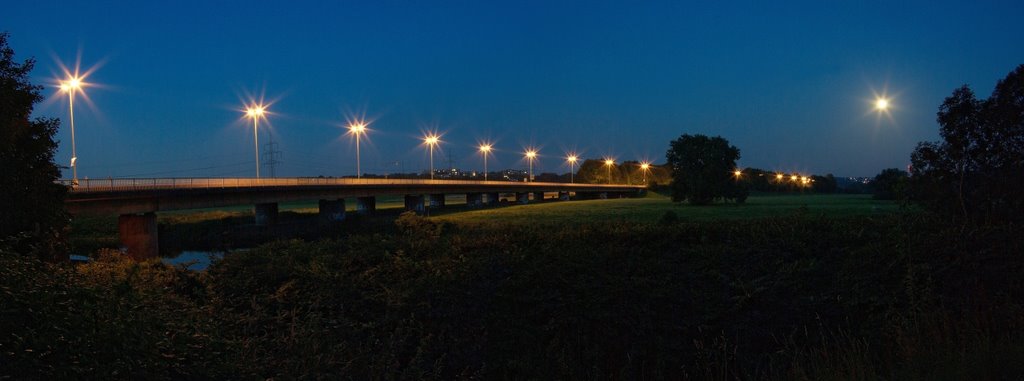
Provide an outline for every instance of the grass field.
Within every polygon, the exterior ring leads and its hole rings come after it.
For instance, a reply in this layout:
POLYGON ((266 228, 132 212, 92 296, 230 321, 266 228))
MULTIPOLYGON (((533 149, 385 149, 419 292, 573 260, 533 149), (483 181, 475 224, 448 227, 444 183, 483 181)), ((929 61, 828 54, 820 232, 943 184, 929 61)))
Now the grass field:
MULTIPOLYGON (((666 218, 666 214, 674 214, 676 221, 704 221, 746 219, 798 214, 834 217, 883 214, 895 212, 900 207, 893 202, 873 200, 869 195, 767 195, 750 197, 745 204, 716 204, 708 206, 693 206, 683 203, 672 203, 668 197, 651 192, 647 197, 603 200, 579 200, 564 202, 551 200, 523 205, 513 203, 506 206, 469 209, 464 205, 464 198, 460 195, 448 197, 446 208, 430 210, 431 218, 461 224, 563 225, 591 221, 614 221, 656 223, 666 218)), ((160 226, 189 227, 190 235, 206 235, 210 231, 252 224, 252 206, 237 206, 232 207, 164 212, 157 214, 160 226)), ((85 255, 101 247, 118 248, 117 215, 105 216, 85 216, 73 219, 70 240, 73 252, 85 255)), ((282 223, 314 219, 318 211, 316 202, 282 203, 280 207, 282 223)), ((380 197, 377 206, 381 213, 396 213, 404 206, 401 197, 380 197)), ((355 212, 355 202, 347 202, 349 212, 355 212)), ((163 242, 174 247, 175 242, 163 242)))
POLYGON ((670 211, 680 220, 706 221, 710 220, 760 218, 799 213, 815 215, 838 216, 870 215, 896 212, 899 207, 895 202, 873 200, 870 195, 774 195, 750 197, 745 204, 716 204, 708 206, 693 206, 683 203, 672 203, 667 196, 651 193, 647 197, 605 200, 589 200, 566 202, 550 202, 477 210, 453 210, 434 218, 458 223, 542 223, 563 224, 583 221, 616 220, 642 222, 658 222, 670 211))

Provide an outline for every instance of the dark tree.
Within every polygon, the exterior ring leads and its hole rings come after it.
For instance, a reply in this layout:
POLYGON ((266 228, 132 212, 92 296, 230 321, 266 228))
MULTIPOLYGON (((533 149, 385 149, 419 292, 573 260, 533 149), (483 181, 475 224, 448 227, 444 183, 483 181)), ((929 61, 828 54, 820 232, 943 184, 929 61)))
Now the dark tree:
POLYGON ((30 118, 34 105, 43 99, 40 94, 41 86, 32 85, 27 77, 35 64, 32 58, 20 63, 15 61, 14 52, 7 44, 8 33, 0 33, 0 173, 4 174, 0 186, 0 238, 10 241, 17 251, 25 253, 33 251, 45 257, 54 258, 60 239, 61 233, 67 224, 68 218, 62 207, 67 188, 54 182, 60 177, 60 170, 53 160, 57 144, 53 138, 60 124, 58 119, 30 118))
POLYGON ((600 184, 615 183, 625 183, 626 179, 620 169, 621 165, 617 164, 613 164, 610 171, 604 160, 586 159, 580 164, 575 180, 580 183, 600 184), (611 175, 609 179, 609 171, 611 175))
POLYGON ((814 175, 811 177, 812 181, 811 187, 815 193, 836 193, 838 189, 837 181, 833 174, 830 173, 823 176, 814 175))
POLYGON ((979 222, 1019 221, 1024 218, 1024 157, 1024 65, 1020 65, 997 84, 990 98, 980 101, 968 86, 963 86, 952 93, 939 108, 937 118, 940 128, 941 142, 920 142, 912 155, 911 192, 913 199, 934 211, 964 219, 979 222))
POLYGON ((672 142, 666 156, 672 169, 672 198, 674 202, 685 201, 695 205, 706 205, 719 198, 730 199, 742 202, 749 192, 742 176, 738 178, 734 175, 736 163, 740 156, 739 148, 729 145, 727 140, 721 137, 708 137, 704 135, 694 135, 684 134, 672 142))
POLYGON ((874 177, 870 184, 873 191, 873 198, 880 200, 893 200, 902 199, 904 195, 907 180, 909 176, 907 172, 896 168, 890 168, 882 171, 874 177))

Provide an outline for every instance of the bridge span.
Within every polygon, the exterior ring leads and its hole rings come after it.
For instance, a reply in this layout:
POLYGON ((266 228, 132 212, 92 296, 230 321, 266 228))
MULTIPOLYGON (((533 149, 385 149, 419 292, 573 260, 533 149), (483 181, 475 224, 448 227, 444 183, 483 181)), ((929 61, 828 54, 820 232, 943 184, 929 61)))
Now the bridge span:
POLYGON ((156 212, 253 204, 256 225, 273 225, 277 218, 279 202, 319 200, 319 216, 324 223, 344 220, 346 211, 344 199, 355 199, 357 213, 374 213, 378 196, 404 196, 405 209, 423 213, 427 208, 444 207, 446 194, 464 194, 469 208, 498 204, 501 195, 513 195, 515 201, 524 204, 529 202, 532 194, 534 202, 543 200, 546 193, 557 193, 557 199, 566 201, 574 197, 584 199, 639 196, 647 187, 640 185, 448 180, 319 178, 279 178, 265 179, 243 178, 134 178, 130 179, 95 179, 79 180, 76 185, 68 181, 62 181, 70 190, 64 205, 71 215, 119 215, 119 233, 122 246, 135 260, 159 256, 156 212))

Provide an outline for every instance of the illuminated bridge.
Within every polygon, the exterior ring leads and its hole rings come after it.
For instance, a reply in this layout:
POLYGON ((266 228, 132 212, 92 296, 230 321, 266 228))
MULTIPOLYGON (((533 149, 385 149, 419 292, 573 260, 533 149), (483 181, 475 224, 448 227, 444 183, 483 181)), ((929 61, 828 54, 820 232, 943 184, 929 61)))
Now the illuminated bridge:
POLYGON ((493 181, 386 179, 283 178, 264 179, 242 178, 138 178, 134 179, 97 179, 81 180, 73 187, 70 181, 62 181, 71 189, 65 203, 67 211, 73 215, 96 214, 119 214, 119 232, 122 245, 132 257, 138 259, 158 256, 157 212, 165 211, 243 205, 254 205, 255 223, 259 225, 273 225, 277 219, 279 202, 319 200, 319 215, 323 222, 339 221, 345 219, 345 199, 355 199, 357 213, 371 213, 376 210, 376 196, 404 196, 405 209, 422 212, 428 208, 444 207, 446 194, 464 194, 469 207, 496 205, 502 195, 509 195, 519 203, 543 200, 546 193, 557 194, 557 200, 569 200, 571 196, 582 198, 632 197, 642 194, 646 188, 641 185, 618 185, 493 181))

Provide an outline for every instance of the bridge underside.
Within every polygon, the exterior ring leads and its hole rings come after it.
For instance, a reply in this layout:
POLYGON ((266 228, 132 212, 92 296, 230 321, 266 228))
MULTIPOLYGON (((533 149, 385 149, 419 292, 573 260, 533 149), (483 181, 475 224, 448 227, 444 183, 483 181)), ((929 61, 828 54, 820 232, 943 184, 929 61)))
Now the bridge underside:
POLYGON ((254 205, 255 225, 269 226, 277 222, 278 203, 319 200, 319 217, 321 222, 327 224, 345 220, 345 198, 355 199, 357 214, 373 213, 376 209, 376 196, 404 196, 405 209, 422 213, 428 208, 441 208, 445 206, 445 196, 449 194, 465 194, 467 207, 481 207, 485 205, 499 205, 501 194, 510 194, 517 203, 529 203, 531 192, 534 202, 544 200, 545 193, 557 193, 557 200, 568 200, 571 192, 581 199, 640 196, 646 191, 640 186, 620 186, 552 183, 516 183, 444 184, 433 182, 429 184, 351 185, 298 185, 187 188, 121 189, 73 191, 66 202, 66 209, 73 215, 98 214, 102 215, 119 214, 119 232, 123 249, 134 259, 153 258, 159 256, 156 213, 165 211, 210 208, 241 205, 254 205))

